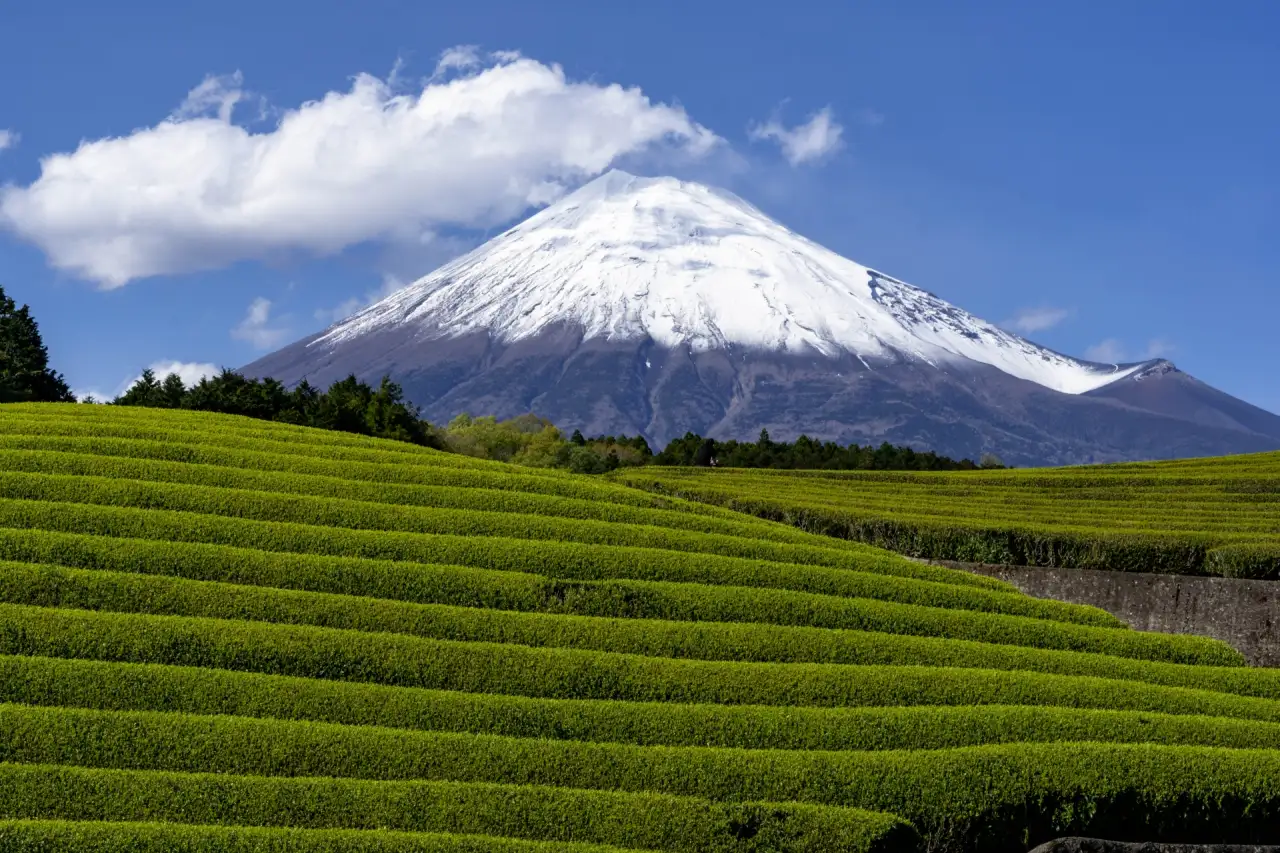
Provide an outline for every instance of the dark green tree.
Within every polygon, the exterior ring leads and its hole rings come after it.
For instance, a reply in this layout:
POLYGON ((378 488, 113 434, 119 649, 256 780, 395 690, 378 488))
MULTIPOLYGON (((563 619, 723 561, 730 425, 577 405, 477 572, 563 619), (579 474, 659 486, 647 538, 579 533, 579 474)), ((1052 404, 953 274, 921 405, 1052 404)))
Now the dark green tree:
POLYGON ((144 370, 141 376, 122 394, 111 401, 117 405, 163 407, 162 386, 150 368, 144 370))
POLYGON ((48 353, 39 331, 38 325, 25 304, 20 308, 0 287, 0 402, 75 402, 75 398, 62 376, 48 366, 48 353))
POLYGON ((705 438, 698 446, 694 456, 693 465, 703 467, 711 466, 715 458, 716 442, 710 438, 705 438))
POLYGON ((187 390, 181 377, 175 373, 170 373, 161 384, 159 394, 164 408, 180 408, 183 404, 187 390))
POLYGON ((424 421, 419 418, 417 409, 412 409, 405 403, 401 386, 384 376, 377 391, 373 393, 366 407, 365 419, 368 432, 372 436, 424 444, 429 443, 424 421))

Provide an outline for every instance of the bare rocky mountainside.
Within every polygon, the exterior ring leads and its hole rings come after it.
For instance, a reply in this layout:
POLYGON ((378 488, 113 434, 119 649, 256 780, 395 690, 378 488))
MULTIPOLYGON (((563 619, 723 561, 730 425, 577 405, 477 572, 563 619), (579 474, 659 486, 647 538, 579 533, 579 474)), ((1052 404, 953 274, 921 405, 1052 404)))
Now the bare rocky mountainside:
POLYGON ((601 177, 487 243, 355 315, 242 368, 244 374, 324 385, 351 373, 372 382, 389 373, 430 420, 445 422, 460 412, 507 417, 530 411, 585 434, 642 434, 658 446, 689 431, 721 438, 753 438, 765 427, 777 440, 808 436, 857 443, 888 441, 959 457, 994 452, 1013 465, 1060 464, 1242 453, 1280 448, 1280 417, 1218 391, 1161 360, 1115 365, 1092 363, 1057 353, 988 323, 919 288, 855 263, 795 234, 732 194, 669 178, 638 178, 616 171, 601 177))

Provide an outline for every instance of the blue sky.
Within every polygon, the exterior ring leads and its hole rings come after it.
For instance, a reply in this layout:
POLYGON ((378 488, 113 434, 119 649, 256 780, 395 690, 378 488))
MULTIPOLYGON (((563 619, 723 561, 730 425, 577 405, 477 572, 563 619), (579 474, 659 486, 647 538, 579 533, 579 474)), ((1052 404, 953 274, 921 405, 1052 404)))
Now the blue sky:
POLYGON ((0 14, 0 251, 0 285, 36 311, 54 362, 76 389, 110 393, 151 363, 239 365, 309 332, 491 235, 535 204, 615 163, 645 174, 670 173, 727 186, 802 234, 1063 352, 1125 360, 1163 354, 1203 381, 1279 412, 1280 317, 1280 118, 1273 91, 1280 74, 1280 4, 1269 2, 946 3, 667 2, 619 3, 223 2, 212 8, 174 2, 66 3, 6 4, 0 14))

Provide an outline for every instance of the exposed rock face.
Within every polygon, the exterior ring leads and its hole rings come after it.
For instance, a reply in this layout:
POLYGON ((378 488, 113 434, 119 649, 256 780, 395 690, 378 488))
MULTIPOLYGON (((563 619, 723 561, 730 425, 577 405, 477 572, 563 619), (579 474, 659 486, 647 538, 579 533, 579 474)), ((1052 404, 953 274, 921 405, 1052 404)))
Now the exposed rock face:
POLYGON ((791 232, 732 194, 669 179, 640 179, 614 171, 399 292, 315 336, 299 341, 242 369, 248 375, 325 385, 350 373, 372 382, 389 373, 431 420, 446 421, 460 412, 509 416, 531 411, 586 434, 642 434, 658 446, 689 431, 721 438, 754 438, 764 427, 778 440, 807 435, 842 442, 893 442, 970 458, 991 450, 1013 465, 1054 464, 1223 454, 1280 448, 1280 418, 1205 386, 1163 360, 1121 365, 1096 364, 1060 354, 998 328, 919 288, 850 261, 791 232))

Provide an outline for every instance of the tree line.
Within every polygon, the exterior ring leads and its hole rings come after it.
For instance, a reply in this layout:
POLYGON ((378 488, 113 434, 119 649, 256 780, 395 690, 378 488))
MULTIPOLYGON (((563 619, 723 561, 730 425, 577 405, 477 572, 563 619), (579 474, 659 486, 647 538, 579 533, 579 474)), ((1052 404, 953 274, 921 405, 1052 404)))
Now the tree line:
POLYGON ((907 446, 893 445, 887 442, 876 445, 841 444, 831 441, 821 441, 802 434, 793 442, 772 441, 767 430, 762 428, 757 441, 717 440, 690 433, 669 443, 652 461, 658 465, 787 469, 950 471, 1006 467, 994 454, 984 454, 978 463, 968 459, 958 460, 929 451, 919 451, 907 446))
MULTIPOLYGON (((673 465, 714 467, 861 470, 966 470, 981 467, 1003 467, 997 458, 987 455, 977 463, 885 443, 875 447, 822 442, 802 435, 793 442, 774 442, 764 429, 756 442, 720 441, 689 432, 655 454, 643 436, 609 435, 587 437, 577 430, 567 437, 550 422, 531 413, 500 421, 492 416, 459 415, 444 426, 432 425, 404 397, 402 387, 385 375, 375 388, 352 374, 322 390, 304 380, 291 389, 273 378, 251 379, 228 369, 188 386, 176 373, 160 378, 150 369, 108 404, 216 412, 397 440, 479 458, 593 474, 639 465, 673 465)), ((49 366, 48 353, 28 306, 19 307, 0 287, 0 402, 77 402, 63 377, 49 366)))
POLYGON ((444 450, 431 424, 419 417, 418 410, 405 402, 401 387, 385 376, 376 389, 353 375, 334 383, 324 392, 304 380, 290 390, 273 378, 248 378, 225 368, 219 375, 204 378, 189 387, 175 373, 160 379, 149 369, 122 394, 111 401, 112 405, 181 409, 224 413, 409 442, 444 450))

